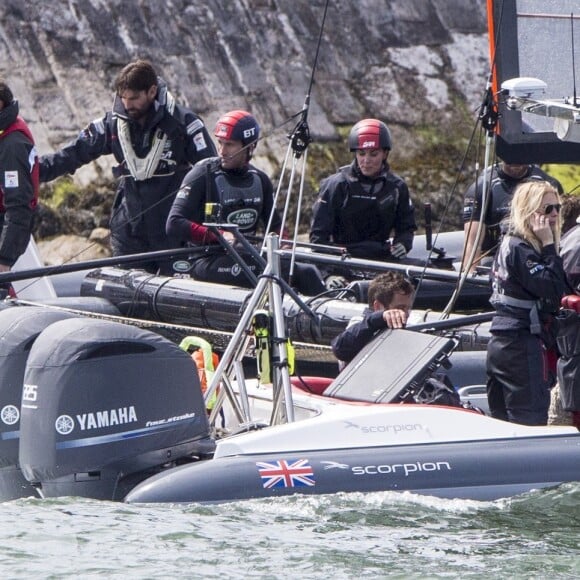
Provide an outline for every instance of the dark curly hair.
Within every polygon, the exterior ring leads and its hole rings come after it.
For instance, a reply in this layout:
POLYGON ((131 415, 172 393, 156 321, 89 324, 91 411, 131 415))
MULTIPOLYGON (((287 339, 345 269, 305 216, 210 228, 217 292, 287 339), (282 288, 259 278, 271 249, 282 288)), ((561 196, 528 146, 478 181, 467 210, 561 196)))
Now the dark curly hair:
POLYGON ((412 282, 405 276, 399 272, 390 271, 377 275, 369 284, 368 293, 368 304, 372 308, 375 300, 386 306, 390 303, 395 293, 401 293, 407 295, 412 294, 415 289, 412 282))
POLYGON ((148 91, 152 86, 157 85, 158 81, 157 73, 151 63, 146 60, 139 59, 126 65, 119 73, 115 81, 115 91, 119 95, 125 91, 148 91))

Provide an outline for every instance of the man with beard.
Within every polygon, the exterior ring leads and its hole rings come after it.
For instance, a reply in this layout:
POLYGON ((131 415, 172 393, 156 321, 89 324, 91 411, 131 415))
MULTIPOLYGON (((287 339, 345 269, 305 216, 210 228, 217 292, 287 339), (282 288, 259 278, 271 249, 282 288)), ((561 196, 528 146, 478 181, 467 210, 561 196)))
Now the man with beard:
MULTIPOLYGON (((169 249, 179 247, 179 241, 165 234, 165 223, 174 198, 185 175, 196 162, 215 155, 216 150, 201 118, 176 102, 165 84, 148 61, 138 60, 123 67, 115 82, 116 95, 112 111, 90 123, 75 140, 53 155, 42 156, 40 166, 40 181, 49 181, 65 174, 72 174, 80 167, 104 155, 113 154, 118 164, 112 171, 119 181, 110 222, 112 251, 115 256, 169 249)), ((135 264, 150 271, 166 273, 170 270, 169 260, 135 264)))

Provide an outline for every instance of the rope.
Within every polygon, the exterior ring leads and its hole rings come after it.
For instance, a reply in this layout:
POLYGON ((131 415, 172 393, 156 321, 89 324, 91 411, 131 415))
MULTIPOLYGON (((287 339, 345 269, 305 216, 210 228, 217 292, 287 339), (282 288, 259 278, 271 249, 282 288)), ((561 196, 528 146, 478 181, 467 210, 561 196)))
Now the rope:
MULTIPOLYGON (((24 306, 35 306, 63 311, 85 317, 121 323, 156 332, 178 345, 186 336, 196 335, 206 339, 218 350, 223 351, 228 345, 234 333, 191 326, 129 318, 121 315, 117 315, 98 313, 72 308, 46 304, 32 301, 16 299, 11 303, 24 306)), ((293 343, 297 359, 312 362, 337 362, 329 346, 301 342, 293 343)), ((245 356, 255 356, 254 346, 250 344, 246 351, 245 356)))

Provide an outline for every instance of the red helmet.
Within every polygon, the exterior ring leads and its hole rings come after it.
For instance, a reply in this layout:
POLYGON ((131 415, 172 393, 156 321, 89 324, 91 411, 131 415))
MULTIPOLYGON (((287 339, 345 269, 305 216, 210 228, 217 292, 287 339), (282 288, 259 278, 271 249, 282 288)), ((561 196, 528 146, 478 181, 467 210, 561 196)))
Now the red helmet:
POLYGON ((216 138, 220 138, 228 140, 241 141, 244 146, 258 141, 260 132, 260 128, 255 118, 249 112, 241 110, 234 110, 223 115, 218 121, 215 128, 214 134, 216 138))
POLYGON ((361 149, 391 149, 391 136, 386 124, 376 119, 363 119, 354 125, 351 130, 348 139, 348 144, 350 151, 355 151, 361 149))

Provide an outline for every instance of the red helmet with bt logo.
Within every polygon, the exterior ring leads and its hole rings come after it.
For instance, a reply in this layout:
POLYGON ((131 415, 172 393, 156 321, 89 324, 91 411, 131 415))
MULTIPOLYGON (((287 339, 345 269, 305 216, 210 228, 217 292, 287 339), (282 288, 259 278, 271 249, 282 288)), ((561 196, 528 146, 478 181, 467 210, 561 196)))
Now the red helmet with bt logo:
POLYGON ((217 138, 242 142, 244 146, 257 142, 259 138, 260 128, 255 118, 249 112, 241 110, 234 110, 223 115, 218 121, 215 128, 214 135, 217 138))
POLYGON ((391 136, 386 124, 376 119, 363 119, 355 124, 351 130, 348 139, 348 144, 350 151, 354 151, 362 149, 386 149, 390 150, 392 145, 391 136))

